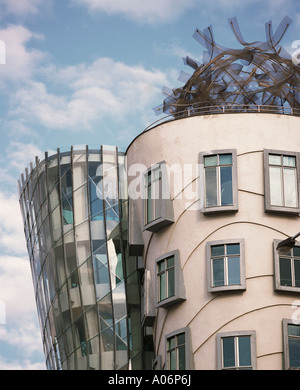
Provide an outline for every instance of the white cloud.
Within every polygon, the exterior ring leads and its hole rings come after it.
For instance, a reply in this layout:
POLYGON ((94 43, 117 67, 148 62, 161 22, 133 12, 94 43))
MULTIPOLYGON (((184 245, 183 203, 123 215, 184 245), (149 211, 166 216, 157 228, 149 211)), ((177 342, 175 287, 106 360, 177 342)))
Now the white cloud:
POLYGON ((195 4, 195 0, 153 0, 149 1, 133 0, 71 0, 75 4, 85 6, 92 12, 104 12, 109 15, 116 14, 120 14, 131 20, 137 21, 141 23, 145 22, 148 23, 157 23, 174 20, 182 14, 189 8, 195 4))
POLYGON ((1 82, 8 80, 15 82, 18 81, 25 81, 30 79, 36 70, 38 64, 40 64, 47 56, 47 54, 35 49, 28 49, 26 46, 32 39, 43 39, 43 35, 32 32, 21 25, 11 25, 4 29, 0 29, 0 40, 4 42, 5 46, 5 64, 0 64, 0 76, 1 82))
MULTIPOLYGON (((20 211, 19 204, 17 196, 13 194, 9 195, 0 192, 0 247, 2 248, 2 252, 7 251, 11 254, 26 254, 25 237, 24 239, 23 223, 20 211)), ((0 259, 1 262, 1 256, 0 259)))
POLYGON ((40 8, 42 4, 42 0, 0 0, 0 6, 2 10, 10 14, 13 14, 19 16, 25 16, 38 13, 40 8))
POLYGON ((3 255, 0 258, 0 300, 5 303, 6 311, 6 325, 0 328, 2 331, 2 339, 4 334, 9 331, 9 328, 14 326, 14 325, 25 321, 27 329, 34 325, 27 324, 26 320, 30 319, 34 315, 36 315, 36 310, 34 297, 33 286, 30 267, 29 260, 23 257, 3 255))
POLYGON ((19 118, 20 123, 26 124, 31 123, 36 123, 50 129, 88 130, 92 128, 94 124, 108 115, 116 121, 122 121, 126 115, 132 115, 133 111, 137 116, 143 117, 145 109, 151 110, 152 106, 156 104, 155 99, 160 92, 161 86, 167 83, 166 76, 163 72, 154 69, 148 70, 141 66, 129 66, 123 63, 115 61, 109 58, 99 58, 91 64, 79 64, 71 67, 59 68, 52 66, 47 67, 47 82, 54 86, 59 84, 60 88, 64 87, 65 93, 58 95, 48 89, 45 83, 32 80, 24 85, 15 92, 12 98, 10 115, 19 118))
POLYGON ((43 363, 37 362, 33 362, 27 359, 23 360, 10 360, 0 356, 0 370, 45 370, 45 364, 43 363))

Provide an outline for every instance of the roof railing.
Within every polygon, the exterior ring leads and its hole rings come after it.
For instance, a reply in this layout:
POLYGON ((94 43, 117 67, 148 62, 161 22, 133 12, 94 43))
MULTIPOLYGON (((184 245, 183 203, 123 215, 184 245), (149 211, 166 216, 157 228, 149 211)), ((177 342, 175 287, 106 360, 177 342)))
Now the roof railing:
POLYGON ((227 104, 225 105, 218 105, 212 106, 196 107, 190 106, 181 111, 176 112, 165 116, 152 123, 143 130, 144 132, 150 129, 163 123, 178 119, 181 119, 193 116, 210 115, 218 114, 239 113, 268 113, 297 116, 300 116, 300 109, 287 106, 264 105, 246 104, 248 105, 236 104, 233 105, 227 104))

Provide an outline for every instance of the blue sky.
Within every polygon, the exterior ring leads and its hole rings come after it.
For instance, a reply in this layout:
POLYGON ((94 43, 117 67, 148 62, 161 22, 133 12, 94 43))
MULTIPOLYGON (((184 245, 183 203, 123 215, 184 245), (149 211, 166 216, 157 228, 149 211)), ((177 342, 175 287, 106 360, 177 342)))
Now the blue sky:
POLYGON ((112 144, 124 151, 132 139, 151 123, 158 119, 152 109, 164 100, 160 89, 165 85, 171 88, 182 85, 177 79, 181 70, 192 73, 191 69, 183 64, 182 57, 188 55, 201 62, 203 48, 191 37, 197 27, 201 30, 212 24, 216 41, 227 47, 240 47, 229 29, 228 18, 236 15, 246 41, 265 40, 265 23, 272 18, 274 31, 286 14, 294 20, 281 45, 292 54, 292 41, 300 39, 300 4, 295 0, 184 0, 26 0, 0 0, 0 39, 6 43, 6 64, 0 64, 0 276, 0 358, 0 369, 45 369, 41 338, 36 311, 28 259, 19 209, 16 183, 21 173, 37 155, 42 158, 44 151, 79 144, 112 144), (3 306, 7 317, 3 321, 3 306))

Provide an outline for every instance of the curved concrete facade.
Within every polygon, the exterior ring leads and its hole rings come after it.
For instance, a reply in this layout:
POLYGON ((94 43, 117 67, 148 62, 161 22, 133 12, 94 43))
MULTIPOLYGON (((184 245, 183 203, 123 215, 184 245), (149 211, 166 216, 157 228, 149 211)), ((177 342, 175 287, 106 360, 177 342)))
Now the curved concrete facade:
MULTIPOLYGON (((295 319, 296 311, 295 300, 300 299, 300 294, 297 288, 293 291, 280 291, 275 289, 274 240, 282 240, 299 232, 299 213, 289 214, 281 211, 265 212, 265 179, 264 150, 291 152, 300 152, 300 118, 292 116, 257 113, 242 114, 226 114, 190 117, 161 124, 141 134, 133 140, 126 151, 128 168, 135 164, 144 164, 147 168, 162 161, 172 170, 177 165, 176 173, 170 175, 170 196, 173 206, 174 222, 155 232, 145 229, 142 199, 131 200, 136 210, 136 218, 142 231, 144 268, 150 272, 151 282, 150 292, 155 296, 156 266, 157 259, 172 251, 178 250, 185 291, 185 299, 167 308, 156 306, 152 324, 155 353, 160 359, 162 368, 167 368, 166 335, 181 329, 189 329, 189 346, 191 353, 189 368, 214 370, 220 368, 218 335, 228 332, 255 332, 255 354, 252 358, 252 368, 263 369, 284 369, 287 351, 283 339, 283 321, 295 319), (198 188, 199 166, 199 155, 203 152, 236 150, 238 211, 207 213, 201 212, 201 178, 198 188), (245 290, 209 292, 209 282, 206 250, 208 243, 242 239, 244 244, 245 290), (180 185, 180 167, 185 166, 193 171, 191 178, 184 182, 184 174, 180 185)), ((136 177, 128 175, 129 186, 136 177)))

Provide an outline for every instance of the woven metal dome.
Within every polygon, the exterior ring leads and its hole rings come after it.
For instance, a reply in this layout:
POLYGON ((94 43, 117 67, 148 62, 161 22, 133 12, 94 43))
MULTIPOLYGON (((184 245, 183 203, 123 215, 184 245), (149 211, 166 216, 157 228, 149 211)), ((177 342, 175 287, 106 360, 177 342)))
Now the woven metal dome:
POLYGON ((207 27, 203 32, 196 28, 193 36, 205 49, 202 64, 187 56, 183 59, 185 64, 191 67, 195 72, 191 75, 185 72, 180 73, 178 80, 185 83, 183 87, 172 89, 164 87, 162 92, 165 96, 164 102, 153 110, 158 114, 165 113, 176 117, 221 111, 232 112, 237 112, 262 111, 283 112, 288 109, 294 114, 300 114, 300 67, 292 61, 291 55, 286 52, 279 44, 292 21, 287 15, 282 21, 273 35, 272 21, 265 23, 266 35, 266 41, 246 42, 242 35, 236 18, 228 19, 231 28, 237 40, 243 47, 239 49, 228 49, 217 44, 214 39, 212 26, 207 27))

